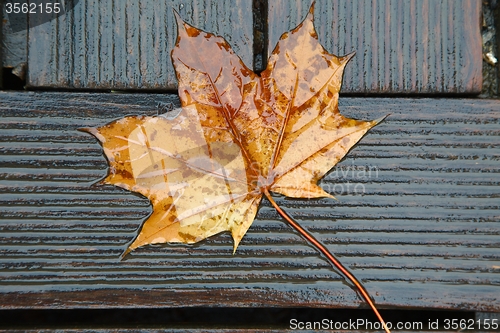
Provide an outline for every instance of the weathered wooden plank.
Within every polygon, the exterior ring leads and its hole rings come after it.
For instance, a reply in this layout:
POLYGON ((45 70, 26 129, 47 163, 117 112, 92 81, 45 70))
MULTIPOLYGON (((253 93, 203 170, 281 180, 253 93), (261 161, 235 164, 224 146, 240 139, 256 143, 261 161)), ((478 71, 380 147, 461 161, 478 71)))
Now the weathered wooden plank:
MULTIPOLYGON (((423 0, 415 1, 381 0, 342 1, 338 0, 317 0, 315 12, 315 24, 320 42, 330 52, 341 56, 356 50, 356 56, 346 68, 342 91, 353 93, 460 93, 479 94, 482 86, 482 51, 480 31, 481 0, 423 0)), ((307 14, 311 1, 307 0, 278 0, 269 2, 268 24, 269 30, 269 53, 272 51, 281 34, 296 26, 307 14)))
MULTIPOLYGON (((3 68, 12 68, 14 74, 20 76, 23 80, 26 71, 27 57, 27 14, 20 13, 15 16, 23 16, 24 19, 18 20, 21 22, 12 22, 9 20, 9 16, 4 9, 4 4, 3 0, 0 4, 2 7, 2 11, 0 15, 1 20, 0 27, 0 71, 3 68), (25 26, 23 27, 23 22, 25 26)), ((2 88, 2 75, 0 75, 0 88, 2 88)))
MULTIPOLYGON (((78 308, 218 306, 280 306, 357 307, 363 303, 356 294, 322 258, 285 224, 265 201, 256 220, 234 256, 230 235, 222 234, 194 246, 149 246, 136 250, 123 261, 118 258, 151 210, 148 200, 112 186, 93 185, 106 174, 107 165, 95 138, 75 130, 83 126, 97 126, 128 114, 156 114, 158 102, 176 101, 177 96, 145 94, 0 93, 0 286, 1 308, 78 308)), ((364 283, 381 308, 412 307, 483 311, 499 311, 500 256, 499 166, 500 102, 491 100, 341 98, 339 107, 345 115, 366 119, 391 114, 384 123, 372 130, 338 167, 322 180, 322 186, 337 196, 340 201, 276 199, 280 205, 328 246, 364 283)))
POLYGON ((175 43, 177 30, 173 10, 177 10, 184 20, 200 28, 222 36, 230 43, 234 50, 251 69, 253 65, 253 35, 252 2, 244 0, 211 1, 207 0, 182 1, 132 0, 123 1, 111 0, 100 1, 92 0, 80 0, 72 10, 52 21, 30 29, 28 38, 29 60, 29 76, 27 82, 28 87, 47 87, 101 89, 176 89, 177 82, 170 57, 170 53, 175 43))

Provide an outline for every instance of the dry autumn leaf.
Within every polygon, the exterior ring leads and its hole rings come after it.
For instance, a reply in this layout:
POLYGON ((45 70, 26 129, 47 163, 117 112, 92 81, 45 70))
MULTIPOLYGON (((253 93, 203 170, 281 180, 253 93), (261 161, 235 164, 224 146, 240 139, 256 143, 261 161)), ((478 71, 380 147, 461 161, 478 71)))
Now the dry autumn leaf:
POLYGON ((279 208, 269 192, 296 198, 308 198, 333 197, 316 184, 363 136, 366 132, 381 120, 363 121, 347 118, 341 115, 338 108, 338 99, 344 67, 352 56, 338 57, 327 52, 319 43, 313 26, 313 5, 305 20, 295 29, 282 35, 268 62, 267 68, 259 76, 246 67, 224 39, 198 29, 182 21, 177 14, 178 35, 172 58, 177 76, 182 108, 176 118, 131 116, 110 123, 102 127, 84 129, 99 138, 110 166, 105 182, 145 195, 153 204, 153 212, 144 223, 138 236, 127 249, 126 253, 146 244, 174 242, 194 243, 224 231, 231 231, 235 250, 254 220, 261 198, 265 195, 282 216, 307 239, 328 257, 358 289, 383 322, 364 288, 333 256, 327 249, 279 208))

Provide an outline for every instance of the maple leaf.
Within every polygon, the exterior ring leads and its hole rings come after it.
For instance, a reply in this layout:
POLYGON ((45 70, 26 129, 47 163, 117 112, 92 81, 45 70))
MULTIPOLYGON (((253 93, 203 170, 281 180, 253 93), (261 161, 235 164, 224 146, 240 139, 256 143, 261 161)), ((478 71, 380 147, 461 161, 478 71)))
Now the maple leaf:
POLYGON ((230 231, 234 240, 234 252, 252 223, 262 198, 266 196, 282 216, 307 239, 328 257, 361 291, 372 307, 376 311, 363 287, 328 251, 325 247, 281 210, 271 196, 270 192, 296 198, 308 198, 333 197, 316 184, 363 136, 366 132, 381 120, 364 121, 347 118, 341 115, 338 108, 338 100, 344 68, 353 55, 338 57, 327 52, 319 43, 313 22, 313 6, 302 23, 293 30, 283 34, 269 59, 267 67, 259 76, 246 67, 224 39, 193 27, 180 19, 177 13, 178 37, 171 55, 178 81, 178 90, 182 107, 179 114, 173 118, 165 117, 129 116, 101 127, 83 129, 99 138, 109 163, 109 172, 103 182, 145 195, 152 202, 153 212, 144 223, 138 236, 129 246, 126 253, 146 244, 175 242, 194 243, 221 232, 230 231))
POLYGON ((176 118, 136 116, 125 117, 99 128, 84 129, 97 137, 101 142, 110 166, 105 182, 142 194, 151 200, 154 212, 145 222, 139 235, 129 247, 129 251, 147 244, 172 242, 193 243, 223 231, 231 231, 235 250, 253 221, 263 195, 273 192, 296 198, 310 198, 331 197, 317 183, 361 138, 367 131, 379 122, 349 119, 341 115, 338 108, 338 99, 344 67, 352 56, 339 57, 330 54, 319 44, 313 23, 312 8, 305 20, 291 32, 283 34, 269 60, 267 68, 258 76, 246 67, 224 39, 198 29, 182 21, 177 14, 178 36, 172 57, 177 76, 182 109, 176 118))

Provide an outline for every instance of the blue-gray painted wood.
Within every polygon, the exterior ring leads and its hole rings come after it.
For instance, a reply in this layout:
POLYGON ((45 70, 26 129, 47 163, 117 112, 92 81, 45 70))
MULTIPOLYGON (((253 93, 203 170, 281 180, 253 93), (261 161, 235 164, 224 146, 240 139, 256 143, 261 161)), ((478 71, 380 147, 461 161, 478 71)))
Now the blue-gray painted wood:
MULTIPOLYGON (((364 303, 319 254, 286 225, 278 214, 265 201, 255 221, 233 256, 231 235, 221 234, 193 246, 147 246, 134 251, 122 262, 119 257, 151 210, 148 200, 113 186, 92 185, 106 174, 107 165, 100 146, 92 136, 76 131, 78 127, 99 126, 128 114, 156 114, 158 102, 178 101, 176 96, 144 94, 14 93, 0 92, 0 289, 0 308, 34 308, 231 306, 275 306, 358 307, 364 303)), ((408 99, 340 98, 340 110, 344 115, 371 120, 390 113, 386 120, 370 132, 339 166, 322 180, 322 185, 340 200, 292 200, 277 198, 278 204, 328 246, 365 285, 380 307, 433 308, 481 311, 500 311, 500 247, 499 168, 500 102, 493 100, 456 99, 408 99)))
POLYGON ((3 3, 0 1, 2 5, 2 12, 0 16, 2 19, 0 30, 1 30, 0 39, 0 67, 13 68, 20 66, 24 63, 27 63, 27 26, 25 30, 13 31, 8 16, 3 7, 3 3))
POLYGON ((94 89, 176 89, 177 83, 171 62, 170 52, 174 45, 177 35, 173 9, 177 10, 183 19, 199 28, 224 37, 248 67, 253 68, 253 34, 252 1, 244 0, 227 0, 221 1, 199 0, 189 1, 171 0, 80 0, 72 11, 52 21, 30 29, 28 45, 29 51, 29 74, 27 83, 28 87, 79 88, 94 89))
MULTIPOLYGON (((336 0, 316 0, 315 25, 321 43, 329 52, 339 55, 344 55, 355 51, 356 55, 346 67, 342 91, 353 93, 461 93, 477 94, 481 92, 482 84, 482 47, 480 31, 481 7, 481 0, 358 0, 354 1, 336 0)), ((298 25, 305 16, 311 4, 311 0, 275 0, 269 2, 269 53, 272 51, 282 33, 298 25)))

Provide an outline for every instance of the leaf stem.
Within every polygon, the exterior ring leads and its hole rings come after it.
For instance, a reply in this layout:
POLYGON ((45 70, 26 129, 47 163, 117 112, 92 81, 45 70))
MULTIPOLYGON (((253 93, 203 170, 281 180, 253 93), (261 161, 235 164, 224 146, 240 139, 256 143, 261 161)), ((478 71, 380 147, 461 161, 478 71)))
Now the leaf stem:
POLYGON ((343 266, 327 248, 310 233, 296 222, 282 209, 276 203, 267 189, 264 189, 264 193, 272 205, 285 220, 295 229, 308 241, 318 249, 321 253, 325 255, 330 262, 337 268, 338 268, 347 279, 352 282, 359 291, 364 299, 372 309, 379 320, 381 322, 386 333, 390 333, 390 331, 387 327, 385 322, 376 307, 362 283, 358 281, 356 277, 349 272, 347 268, 343 266))

